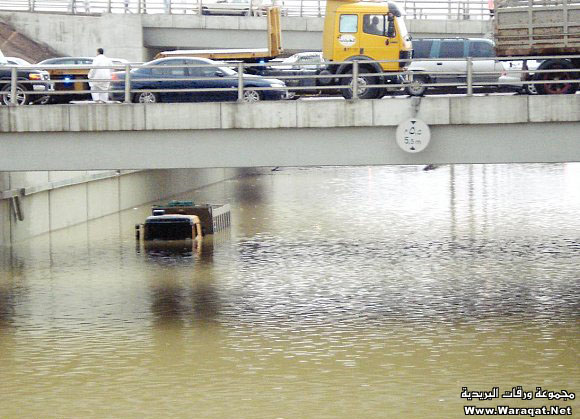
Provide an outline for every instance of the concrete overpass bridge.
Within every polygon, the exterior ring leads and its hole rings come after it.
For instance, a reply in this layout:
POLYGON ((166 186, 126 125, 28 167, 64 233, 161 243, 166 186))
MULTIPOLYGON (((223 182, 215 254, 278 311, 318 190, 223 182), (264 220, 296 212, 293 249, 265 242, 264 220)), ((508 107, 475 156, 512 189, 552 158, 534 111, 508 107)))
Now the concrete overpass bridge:
POLYGON ((477 163, 580 162, 580 99, 579 95, 529 96, 490 95, 486 96, 430 96, 417 101, 407 97, 393 97, 381 100, 347 101, 340 99, 245 104, 229 103, 141 104, 102 104, 7 107, 0 107, 0 171, 135 169, 289 166, 477 163), (415 116, 428 124, 431 131, 431 142, 421 153, 407 153, 396 144, 396 130, 400 122, 415 116))
MULTIPOLYGON (((82 15, 55 13, 41 13, 18 11, 0 11, 0 20, 7 22, 18 32, 35 41, 47 44, 64 55, 77 56, 92 56, 97 46, 105 47, 108 56, 124 58, 134 62, 148 61, 160 50, 182 48, 245 48, 266 46, 266 19, 259 17, 207 16, 188 14, 124 14, 106 13, 99 15, 82 15)), ((415 19, 411 17, 406 20, 410 33, 416 38, 433 36, 470 37, 483 37, 491 32, 490 20, 428 19, 415 19)), ((323 17, 309 16, 290 17, 281 18, 284 48, 289 52, 322 49, 322 39, 323 17)))
MULTIPOLYGON (((212 16, 164 15, 143 15, 142 20, 144 46, 156 50, 171 48, 218 48, 226 46, 232 48, 246 48, 250 46, 267 46, 265 19, 255 18, 212 16)), ((415 38, 434 37, 482 37, 491 32, 490 20, 435 20, 407 19, 408 30, 415 38)), ((282 17, 283 46, 288 51, 322 50, 323 17, 282 17)))

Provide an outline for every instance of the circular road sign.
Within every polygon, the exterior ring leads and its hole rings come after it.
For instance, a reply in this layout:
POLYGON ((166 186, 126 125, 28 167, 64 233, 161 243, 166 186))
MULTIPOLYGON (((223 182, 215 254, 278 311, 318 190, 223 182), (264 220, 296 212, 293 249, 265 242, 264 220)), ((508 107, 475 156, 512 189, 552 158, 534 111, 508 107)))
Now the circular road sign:
POLYGON ((428 125, 424 122, 416 118, 411 118, 399 124, 396 131, 396 138, 398 146, 403 150, 410 153, 417 153, 423 151, 428 146, 430 139, 430 130, 428 125))

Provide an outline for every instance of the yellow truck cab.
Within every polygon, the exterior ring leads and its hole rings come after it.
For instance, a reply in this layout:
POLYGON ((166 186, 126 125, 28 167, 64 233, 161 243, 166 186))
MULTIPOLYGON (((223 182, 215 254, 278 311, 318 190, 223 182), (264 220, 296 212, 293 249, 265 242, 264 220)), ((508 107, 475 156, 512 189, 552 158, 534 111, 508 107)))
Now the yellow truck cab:
MULTIPOLYGON (((408 65, 408 61, 397 62, 396 60, 409 60, 412 56, 412 43, 404 21, 402 8, 394 2, 365 2, 350 0, 327 0, 323 40, 323 57, 330 64, 326 74, 352 74, 353 66, 350 62, 341 64, 339 62, 359 61, 358 74, 358 97, 365 99, 381 97, 386 89, 378 87, 368 89, 366 85, 398 84, 404 81, 402 76, 408 65), (382 60, 394 60, 390 62, 375 63, 363 61, 380 61, 382 60), (334 66, 331 62, 338 62, 334 66)), ((337 80, 329 79, 328 84, 352 85, 352 77, 342 77, 337 80)), ((341 89, 345 98, 352 98, 352 89, 341 89)))

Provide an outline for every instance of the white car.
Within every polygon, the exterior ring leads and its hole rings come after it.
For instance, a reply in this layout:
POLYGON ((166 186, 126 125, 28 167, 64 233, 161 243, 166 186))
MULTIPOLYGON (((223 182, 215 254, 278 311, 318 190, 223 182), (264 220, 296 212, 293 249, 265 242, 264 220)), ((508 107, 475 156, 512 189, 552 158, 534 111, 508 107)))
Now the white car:
POLYGON ((424 84, 446 83, 465 84, 467 72, 467 57, 473 57, 473 83, 497 83, 501 74, 505 72, 504 66, 496 60, 493 41, 487 39, 479 38, 431 38, 413 40, 414 56, 408 71, 411 71, 412 81, 405 89, 406 93, 413 96, 422 96, 429 87, 424 84))
MULTIPOLYGON (((324 68, 325 66, 323 57, 322 52, 301 52, 293 55, 280 61, 280 65, 275 66, 276 69, 294 69, 296 70, 301 69, 318 70, 324 68)), ((277 61, 273 59, 272 63, 277 63, 277 61)))
POLYGON ((202 15, 236 15, 240 16, 261 15, 266 13, 266 6, 262 4, 262 0, 217 0, 217 3, 203 3, 202 10, 202 15))
MULTIPOLYGON (((522 71, 523 61, 510 61, 504 63, 505 72, 500 76, 499 81, 509 87, 520 90, 524 93, 532 95, 539 94, 535 84, 522 84, 522 76, 526 76, 522 71)), ((527 64, 529 72, 526 78, 528 80, 532 80, 534 76, 532 72, 538 68, 542 62, 541 60, 527 60, 527 64)))
POLYGON ((23 59, 18 57, 5 57, 6 61, 11 65, 15 65, 23 67, 27 66, 31 66, 32 64, 26 60, 23 59))

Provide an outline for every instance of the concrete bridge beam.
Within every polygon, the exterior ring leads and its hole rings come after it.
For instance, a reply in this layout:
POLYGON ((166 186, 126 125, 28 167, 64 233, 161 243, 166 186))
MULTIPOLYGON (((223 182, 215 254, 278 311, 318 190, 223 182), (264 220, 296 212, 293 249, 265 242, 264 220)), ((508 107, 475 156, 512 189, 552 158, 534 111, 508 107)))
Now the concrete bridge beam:
POLYGON ((328 100, 243 104, 232 103, 127 105, 66 105, 43 107, 0 108, 0 171, 135 169, 336 165, 357 165, 540 162, 565 162, 580 161, 580 99, 576 96, 475 96, 471 97, 428 97, 422 99, 417 116, 431 126, 431 143, 425 151, 411 155, 397 147, 395 135, 397 125, 414 114, 411 100, 404 98, 350 102, 342 100, 328 100))

